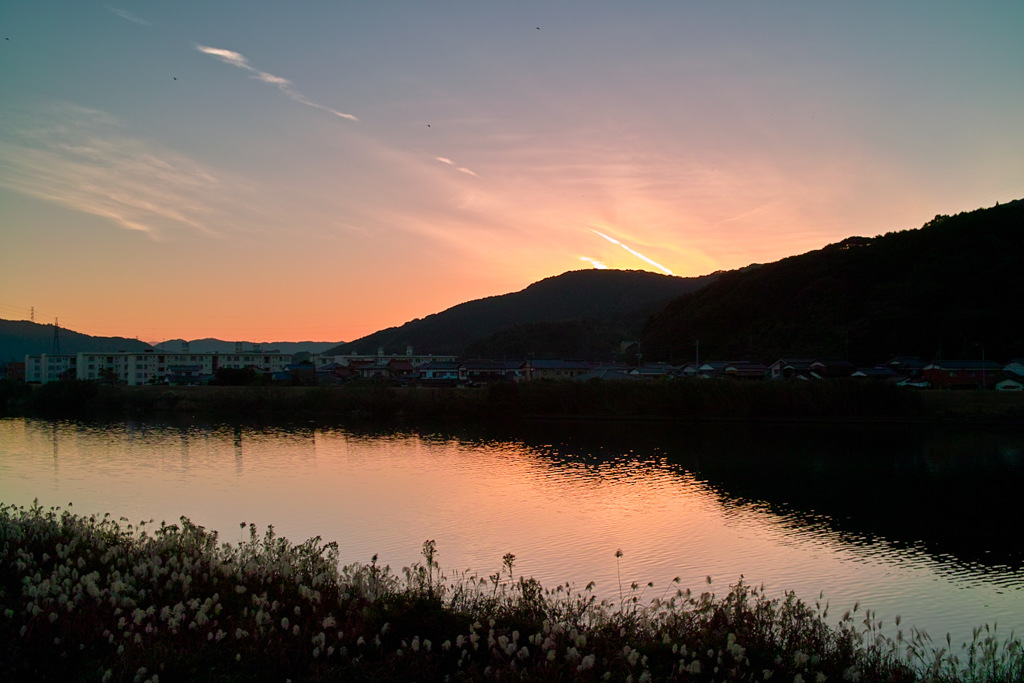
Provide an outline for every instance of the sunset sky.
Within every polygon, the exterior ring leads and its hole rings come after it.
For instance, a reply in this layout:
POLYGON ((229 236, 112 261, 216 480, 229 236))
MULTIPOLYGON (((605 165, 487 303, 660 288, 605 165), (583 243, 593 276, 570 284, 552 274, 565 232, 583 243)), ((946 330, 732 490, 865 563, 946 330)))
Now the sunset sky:
POLYGON ((477 298, 519 290, 539 279, 584 267, 640 269, 691 276, 775 260, 849 237, 918 227, 938 213, 955 213, 1024 197, 1024 2, 529 2, 359 2, 6 0, 0 4, 0 318, 52 323, 89 334, 128 336, 153 342, 178 337, 260 341, 349 340, 477 298))

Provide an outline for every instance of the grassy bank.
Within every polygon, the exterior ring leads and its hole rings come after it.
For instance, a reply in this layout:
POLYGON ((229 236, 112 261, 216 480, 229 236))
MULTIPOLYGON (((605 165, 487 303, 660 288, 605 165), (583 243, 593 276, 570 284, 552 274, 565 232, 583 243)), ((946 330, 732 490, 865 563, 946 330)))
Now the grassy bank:
POLYGON ((709 681, 713 680, 856 681, 1024 681, 1024 658, 1019 641, 1001 642, 985 632, 956 652, 913 632, 893 640, 883 637, 873 614, 852 612, 837 621, 788 594, 774 599, 740 582, 725 595, 697 594, 673 585, 652 601, 640 598, 646 589, 623 587, 619 600, 599 602, 588 591, 562 586, 552 590, 515 574, 515 557, 508 553, 492 576, 447 578, 439 572, 439 552, 431 540, 424 543, 422 562, 396 573, 375 563, 338 568, 336 547, 317 538, 298 544, 242 524, 248 538, 233 546, 185 520, 149 530, 96 517, 84 518, 58 509, 0 507, 0 669, 8 681, 223 681, 344 680, 709 681))
POLYGON ((955 421, 1024 424, 1024 395, 998 392, 919 392, 877 383, 845 380, 813 382, 748 382, 681 380, 668 382, 599 382, 541 381, 518 384, 504 383, 482 388, 396 387, 372 384, 327 387, 255 386, 168 387, 164 386, 121 387, 74 382, 8 388, 7 394, 0 392, 6 414, 51 417, 98 418, 188 416, 222 419, 342 421, 352 419, 505 419, 566 417, 608 419, 871 421, 955 421))

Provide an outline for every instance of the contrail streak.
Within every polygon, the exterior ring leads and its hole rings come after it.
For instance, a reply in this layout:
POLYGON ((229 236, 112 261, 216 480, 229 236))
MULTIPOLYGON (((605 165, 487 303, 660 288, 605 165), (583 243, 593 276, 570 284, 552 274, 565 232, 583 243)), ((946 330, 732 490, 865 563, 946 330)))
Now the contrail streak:
POLYGON ((619 246, 631 254, 649 264, 670 275, 674 275, 673 271, 641 253, 633 249, 619 241, 599 231, 593 229, 591 231, 612 243, 619 246))

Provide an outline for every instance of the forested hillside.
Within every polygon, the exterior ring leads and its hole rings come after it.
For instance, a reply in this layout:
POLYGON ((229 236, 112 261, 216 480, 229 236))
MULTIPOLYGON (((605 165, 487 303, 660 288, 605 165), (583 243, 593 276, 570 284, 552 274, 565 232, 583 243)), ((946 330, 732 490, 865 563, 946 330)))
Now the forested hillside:
MULTIPOLYGON (((23 361, 26 355, 50 354, 53 350, 54 326, 27 321, 0 320, 0 363, 15 361, 23 361)), ((139 351, 151 348, 149 344, 137 340, 120 337, 96 337, 61 328, 58 335, 61 355, 70 355, 90 351, 139 351)))
MULTIPOLYGON (((569 272, 539 281, 518 292, 471 301, 397 327, 386 329, 329 350, 327 354, 352 353, 374 353, 382 347, 385 353, 404 353, 408 345, 418 352, 462 354, 470 344, 502 330, 530 324, 582 321, 597 328, 611 328, 612 337, 637 335, 650 315, 681 294, 693 291, 716 278, 717 274, 694 278, 683 278, 642 271, 590 270, 569 272)), ((517 352, 542 353, 538 347, 516 342, 517 352)), ((489 355, 501 355, 500 339, 487 347, 489 355)), ((520 327, 508 334, 521 339, 527 328, 520 327)), ((564 328, 570 335, 584 322, 564 328)), ((561 348, 573 342, 567 340, 551 348, 561 348)), ((613 339, 615 347, 622 339, 613 339)))
POLYGON ((894 232, 872 238, 852 237, 819 250, 770 264, 721 274, 717 281, 696 292, 683 295, 650 319, 642 335, 645 358, 692 359, 697 341, 703 358, 763 360, 768 363, 782 356, 837 357, 860 363, 877 362, 895 354, 912 354, 924 357, 1006 359, 1024 355, 1024 316, 1020 313, 1024 295, 1024 199, 953 216, 938 216, 920 229, 894 232))

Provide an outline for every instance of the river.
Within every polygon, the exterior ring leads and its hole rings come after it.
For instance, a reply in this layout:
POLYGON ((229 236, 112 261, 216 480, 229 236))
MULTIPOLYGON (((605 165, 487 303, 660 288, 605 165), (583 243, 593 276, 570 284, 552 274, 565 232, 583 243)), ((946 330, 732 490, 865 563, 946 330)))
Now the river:
POLYGON ((1024 633, 1024 539, 1020 498, 1024 485, 1024 434, 1020 430, 739 424, 689 425, 650 423, 532 423, 515 426, 382 428, 124 423, 93 424, 0 418, 0 503, 67 507, 79 514, 106 513, 132 521, 176 522, 181 515, 220 534, 222 542, 241 540, 241 523, 268 526, 297 543, 315 535, 339 543, 342 562, 369 562, 373 556, 397 569, 418 560, 423 540, 435 539, 439 564, 448 575, 495 573, 507 552, 515 554, 514 574, 533 576, 549 587, 568 582, 580 589, 593 580, 597 594, 618 601, 637 581, 645 599, 664 595, 680 586, 723 593, 738 579, 765 586, 771 597, 790 589, 812 604, 822 592, 835 618, 858 602, 878 615, 887 634, 895 635, 894 618, 928 631, 938 642, 949 632, 956 643, 969 639, 974 626, 998 624, 1000 634, 1024 633))

